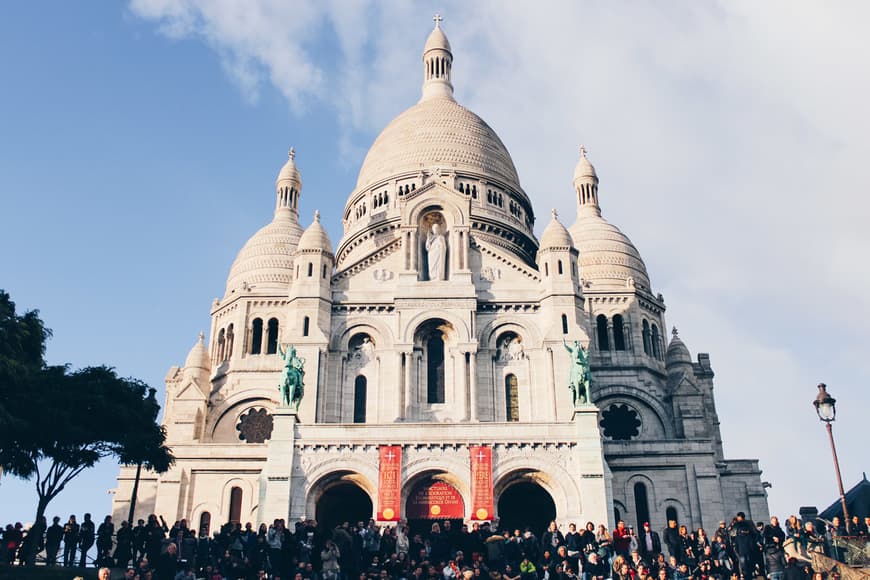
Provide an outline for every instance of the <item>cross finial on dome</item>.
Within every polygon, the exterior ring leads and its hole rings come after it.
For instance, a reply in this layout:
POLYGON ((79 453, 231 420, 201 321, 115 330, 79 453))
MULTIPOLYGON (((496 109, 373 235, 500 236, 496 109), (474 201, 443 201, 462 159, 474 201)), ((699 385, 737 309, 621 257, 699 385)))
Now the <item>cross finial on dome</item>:
POLYGON ((443 20, 442 15, 441 17, 440 13, 436 13, 433 17, 433 21, 435 22, 435 28, 440 28, 440 24, 443 20))
POLYGON ((581 145, 580 148, 581 157, 586 158, 587 156, 587 149, 585 145, 581 145))
POLYGON ((294 159, 295 157, 295 151, 294 147, 291 146, 288 154, 289 159, 294 159))
POLYGON ((556 209, 552 207, 551 212, 552 216, 554 220, 557 220, 558 218, 558 213, 556 209))
POLYGON ((678 338, 678 330, 675 325, 672 329, 672 333, 674 338, 678 338))
POLYGON ((320 222, 320 214, 319 210, 315 210, 314 215, 314 221, 316 222, 320 222))
POLYGON ((204 332, 202 331, 200 331, 198 335, 199 342, 201 342, 201 344, 204 340, 204 332))

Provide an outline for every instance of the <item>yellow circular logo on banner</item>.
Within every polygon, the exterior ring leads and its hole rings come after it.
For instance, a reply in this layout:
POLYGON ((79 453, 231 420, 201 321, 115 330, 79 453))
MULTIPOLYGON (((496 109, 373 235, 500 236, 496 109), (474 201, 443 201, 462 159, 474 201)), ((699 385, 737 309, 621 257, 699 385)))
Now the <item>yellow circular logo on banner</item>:
POLYGON ((441 512, 441 507, 438 505, 432 505, 430 509, 431 514, 436 516, 440 514, 441 512))
POLYGON ((395 517, 395 512, 391 508, 387 508, 383 510, 382 514, 384 519, 387 520, 391 520, 395 517))
POLYGON ((484 520, 488 518, 488 510, 487 510, 483 508, 479 508, 476 512, 476 518, 480 520, 484 520))

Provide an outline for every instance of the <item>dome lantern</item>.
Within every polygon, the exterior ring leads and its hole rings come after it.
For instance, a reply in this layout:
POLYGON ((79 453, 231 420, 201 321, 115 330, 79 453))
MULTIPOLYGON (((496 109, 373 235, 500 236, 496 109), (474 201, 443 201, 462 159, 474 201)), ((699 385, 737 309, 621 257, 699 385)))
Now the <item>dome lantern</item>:
POLYGON ((599 181, 594 167, 589 160, 587 156, 587 150, 585 146, 580 146, 581 157, 574 171, 574 177, 573 181, 577 199, 578 215, 582 213, 591 213, 597 215, 601 214, 598 197, 598 185, 599 181))
POLYGON ((452 54, 450 44, 440 25, 442 18, 438 13, 433 18, 435 26, 428 38, 423 50, 424 80, 421 101, 436 98, 445 98, 453 100, 452 70, 452 54))
POLYGON ((288 159, 280 171, 276 181, 277 198, 276 203, 276 213, 282 210, 288 210, 298 215, 298 205, 302 187, 302 182, 300 173, 295 163, 295 149, 291 147, 288 155, 288 159))

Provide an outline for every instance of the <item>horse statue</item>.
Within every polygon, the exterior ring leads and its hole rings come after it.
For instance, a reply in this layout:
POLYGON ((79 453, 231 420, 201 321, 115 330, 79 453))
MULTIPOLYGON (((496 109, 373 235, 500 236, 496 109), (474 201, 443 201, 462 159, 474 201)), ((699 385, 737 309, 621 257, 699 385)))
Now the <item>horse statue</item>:
POLYGON ((297 412, 304 393, 304 367, 305 359, 298 356, 294 346, 289 345, 285 352, 279 343, 278 348, 279 354, 284 362, 281 383, 278 388, 282 395, 282 402, 284 406, 288 406, 295 405, 297 412))
POLYGON ((583 348, 579 341, 573 341, 573 346, 567 344, 563 338, 563 345, 570 354, 572 363, 570 371, 569 382, 569 388, 572 394, 572 401, 574 406, 591 403, 590 384, 591 375, 588 357, 586 352, 583 348))

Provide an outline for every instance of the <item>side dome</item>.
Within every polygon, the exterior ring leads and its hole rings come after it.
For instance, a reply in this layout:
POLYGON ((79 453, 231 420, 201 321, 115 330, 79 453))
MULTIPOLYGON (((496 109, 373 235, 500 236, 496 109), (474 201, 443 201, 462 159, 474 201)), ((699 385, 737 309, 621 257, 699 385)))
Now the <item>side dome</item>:
POLYGON ((577 221, 570 229, 574 244, 579 253, 578 266, 581 279, 592 282, 595 288, 624 288, 632 284, 650 290, 650 283, 646 267, 638 251, 629 238, 616 227, 599 215, 588 214, 579 216, 577 221))
POLYGON ((204 343, 204 334, 200 332, 198 341, 191 349, 185 361, 184 366, 184 370, 200 369, 210 371, 211 369, 211 360, 204 343))
POLYGON ((681 364, 692 364, 692 360, 690 352, 684 342, 680 339, 676 327, 674 327, 672 333, 672 338, 668 346, 666 353, 666 365, 669 367, 681 364))
POLYGON ((413 173, 425 168, 442 167, 457 171, 465 171, 496 178, 511 188, 521 191, 518 175, 510 154, 494 130, 476 114, 449 98, 431 98, 422 101, 399 115, 381 132, 368 152, 360 170, 357 183, 358 190, 403 173, 413 173))
POLYGON ((320 215, 319 211, 315 211, 314 220, 310 226, 303 232, 298 242, 297 251, 314 250, 321 250, 332 255, 332 246, 328 235, 320 220, 320 215))
POLYGON ((568 231, 565 227, 558 219, 556 211, 552 209, 552 219, 543 232, 540 241, 540 249, 571 247, 573 243, 572 239, 568 231))
POLYGON ((286 291, 290 284, 294 251, 303 232, 294 216, 285 211, 278 211, 271 223, 262 228, 247 241, 237 256, 231 267, 226 288, 227 295, 239 290, 259 292, 264 291, 286 291))
POLYGON ((651 291, 650 282, 646 267, 638 251, 628 237, 602 217, 599 201, 598 188, 599 179, 595 170, 588 158, 586 148, 580 147, 581 157, 574 171, 574 186, 577 204, 577 221, 571 226, 570 231, 575 247, 579 251, 578 265, 580 277, 595 289, 619 290, 634 286, 651 291))

